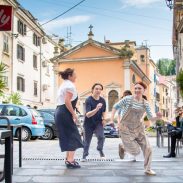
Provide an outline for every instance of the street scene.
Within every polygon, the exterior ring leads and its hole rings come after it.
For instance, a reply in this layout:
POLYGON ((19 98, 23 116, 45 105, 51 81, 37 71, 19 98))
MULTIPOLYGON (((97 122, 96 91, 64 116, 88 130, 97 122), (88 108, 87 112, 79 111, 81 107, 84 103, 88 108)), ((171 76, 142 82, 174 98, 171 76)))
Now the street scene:
POLYGON ((183 152, 183 53, 182 45, 183 39, 183 0, 116 0, 112 1, 80 0, 26 0, 0 0, 0 61, 0 182, 7 183, 32 183, 81 182, 85 183, 104 182, 183 182, 182 170, 183 152))

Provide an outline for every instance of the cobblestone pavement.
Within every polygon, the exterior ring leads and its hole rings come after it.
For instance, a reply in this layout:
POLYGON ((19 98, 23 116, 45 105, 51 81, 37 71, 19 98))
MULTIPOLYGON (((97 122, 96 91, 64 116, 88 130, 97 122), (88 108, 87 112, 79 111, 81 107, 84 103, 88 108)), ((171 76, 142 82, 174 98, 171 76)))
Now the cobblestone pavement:
MULTIPOLYGON (((127 156, 124 160, 120 160, 118 156, 118 144, 120 143, 120 139, 114 138, 107 138, 105 142, 104 152, 106 156, 106 160, 101 160, 98 153, 96 149, 96 139, 94 136, 91 146, 90 150, 90 154, 87 162, 81 162, 81 169, 73 170, 69 170, 65 168, 64 161, 65 153, 61 153, 58 144, 58 140, 47 141, 41 140, 31 141, 27 142, 23 142, 23 164, 22 168, 18 168, 18 156, 17 152, 18 148, 18 142, 14 142, 14 168, 13 183, 64 183, 62 182, 73 183, 77 182, 80 183, 122 183, 129 182, 127 183, 144 182, 157 182, 155 183, 164 182, 169 182, 174 183, 183 182, 183 149, 180 149, 180 153, 177 158, 166 159, 162 158, 162 155, 167 153, 167 139, 165 139, 165 147, 161 148, 156 147, 156 138, 149 138, 151 143, 153 147, 153 160, 152 164, 153 170, 155 170, 157 174, 156 176, 148 176, 144 174, 143 165, 143 157, 141 153, 137 158, 137 162, 131 162, 127 156)), ((76 158, 80 159, 82 156, 82 149, 79 149, 76 153, 76 158)))

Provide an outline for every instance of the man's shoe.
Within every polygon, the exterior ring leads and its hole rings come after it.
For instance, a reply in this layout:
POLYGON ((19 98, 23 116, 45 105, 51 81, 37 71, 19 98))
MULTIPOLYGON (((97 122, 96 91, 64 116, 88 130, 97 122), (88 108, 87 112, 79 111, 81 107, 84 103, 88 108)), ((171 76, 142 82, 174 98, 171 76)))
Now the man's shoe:
POLYGON ((150 169, 151 170, 145 170, 145 173, 148 175, 156 175, 156 172, 150 169))
POLYGON ((176 154, 174 153, 170 153, 167 155, 162 156, 165 158, 175 158, 176 156, 176 154))
POLYGON ((100 156, 101 158, 105 158, 105 156, 102 150, 99 150, 100 156))

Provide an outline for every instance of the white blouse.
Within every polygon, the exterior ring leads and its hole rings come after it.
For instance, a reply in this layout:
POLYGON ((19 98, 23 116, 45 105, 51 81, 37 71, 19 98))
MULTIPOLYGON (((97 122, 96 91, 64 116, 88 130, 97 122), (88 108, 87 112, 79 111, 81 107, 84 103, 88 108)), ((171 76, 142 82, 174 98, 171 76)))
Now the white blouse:
POLYGON ((71 101, 75 100, 77 97, 77 91, 75 85, 69 80, 64 80, 60 87, 59 88, 57 94, 57 105, 61 105, 65 104, 65 98, 66 92, 69 92, 73 94, 71 101))

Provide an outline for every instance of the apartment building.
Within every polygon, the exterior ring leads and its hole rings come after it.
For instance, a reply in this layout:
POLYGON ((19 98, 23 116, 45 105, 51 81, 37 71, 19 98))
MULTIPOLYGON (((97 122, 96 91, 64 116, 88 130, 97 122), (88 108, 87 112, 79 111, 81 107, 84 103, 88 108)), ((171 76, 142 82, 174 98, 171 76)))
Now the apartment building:
POLYGON ((7 78, 9 90, 9 94, 17 92, 21 95, 21 98, 24 105, 37 106, 38 108, 47 107, 55 107, 54 84, 54 80, 53 65, 50 61, 50 59, 59 53, 60 46, 49 37, 41 27, 37 20, 29 11, 25 9, 15 0, 3 0, 0 4, 9 5, 13 7, 13 26, 12 31, 8 32, 2 32, 0 35, 0 41, 5 44, 0 46, 0 53, 2 53, 3 62, 8 65, 9 71, 7 74, 7 78), (5 51, 2 49, 6 49, 5 51))

